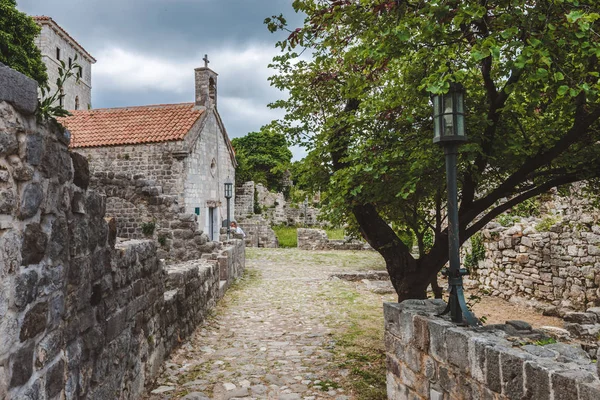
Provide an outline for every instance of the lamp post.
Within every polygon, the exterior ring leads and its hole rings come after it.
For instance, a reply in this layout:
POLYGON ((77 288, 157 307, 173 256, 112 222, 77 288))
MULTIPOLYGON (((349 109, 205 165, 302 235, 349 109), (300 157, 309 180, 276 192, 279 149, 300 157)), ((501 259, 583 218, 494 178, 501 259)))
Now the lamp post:
POLYGON ((449 296, 448 305, 442 315, 450 312, 452 321, 458 324, 463 323, 463 316, 471 326, 481 325, 478 319, 468 310, 464 296, 463 285, 463 276, 469 272, 460 267, 460 259, 459 250, 460 246, 459 231, 457 189, 457 158, 459 145, 466 141, 464 118, 464 88, 459 83, 451 83, 448 93, 432 96, 434 110, 433 114, 434 124, 434 137, 433 142, 439 144, 444 147, 446 162, 447 188, 448 194, 447 204, 449 249, 449 270, 447 274, 449 282, 449 296))
POLYGON ((227 200, 227 238, 229 241, 230 237, 231 230, 230 223, 230 199, 232 198, 233 188, 233 183, 230 178, 229 176, 228 176, 224 184, 224 191, 225 197, 227 200))

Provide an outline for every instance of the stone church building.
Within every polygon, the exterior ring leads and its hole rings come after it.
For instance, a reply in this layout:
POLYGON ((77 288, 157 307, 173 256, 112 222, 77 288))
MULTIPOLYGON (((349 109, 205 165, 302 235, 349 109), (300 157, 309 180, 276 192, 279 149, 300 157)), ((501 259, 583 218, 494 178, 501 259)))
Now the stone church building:
POLYGON ((41 52, 43 61, 46 66, 49 79, 50 93, 55 93, 57 89, 56 83, 61 65, 62 60, 66 66, 76 63, 81 66, 81 71, 78 72, 79 80, 71 78, 66 81, 63 90, 62 97, 58 100, 63 108, 70 110, 85 110, 92 107, 92 98, 91 94, 92 84, 92 66, 96 61, 78 42, 50 17, 44 16, 34 16, 33 18, 40 27, 41 31, 35 42, 41 52))
MULTIPOLYGON (((60 121, 71 134, 71 148, 88 159, 93 186, 107 194, 107 215, 116 217, 118 237, 137 238, 153 236, 164 245, 168 238, 178 248, 177 239, 190 240, 201 230, 209 240, 218 240, 220 228, 227 217, 226 200, 224 196, 224 182, 229 178, 234 181, 236 164, 234 152, 217 108, 217 74, 207 66, 195 69, 195 103, 186 103, 72 111, 73 115, 60 121), (170 236, 161 236, 162 232, 170 236)), ((231 216, 234 210, 234 198, 231 202, 231 216)), ((205 244, 205 240, 198 240, 196 244, 205 244)))

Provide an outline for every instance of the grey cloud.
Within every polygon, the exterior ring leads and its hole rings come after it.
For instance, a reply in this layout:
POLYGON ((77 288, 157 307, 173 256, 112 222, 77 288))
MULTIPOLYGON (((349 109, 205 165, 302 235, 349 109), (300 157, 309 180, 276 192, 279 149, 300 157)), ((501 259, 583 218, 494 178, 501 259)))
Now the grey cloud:
MULTIPOLYGON (((274 35, 269 33, 262 22, 266 17, 283 13, 292 26, 299 26, 304 18, 294 13, 291 5, 293 0, 34 0, 17 0, 19 9, 31 15, 48 15, 64 28, 87 50, 99 60, 93 68, 93 106, 97 108, 166 103, 192 102, 194 98, 193 68, 201 65, 201 57, 207 52, 212 60, 210 65, 219 75, 219 109, 231 138, 242 136, 281 116, 281 112, 267 109, 267 104, 283 95, 269 85, 267 79, 271 72, 266 68, 271 56, 277 52, 274 46, 285 34, 274 35), (137 86, 130 84, 106 67, 121 60, 110 50, 116 48, 166 65, 164 71, 176 71, 178 87, 159 84, 160 74, 137 86), (260 53, 253 59, 252 50, 260 53)), ((301 154, 300 150, 294 149, 294 154, 301 154)), ((135 68, 135 61, 128 60, 135 68)), ((129 69, 127 74, 136 74, 129 69)))
POLYGON ((187 52, 202 51, 202 48, 227 43, 238 45, 250 40, 275 42, 277 37, 269 33, 263 23, 266 17, 282 13, 288 17, 291 25, 296 26, 301 23, 302 17, 294 13, 291 6, 292 0, 84 0, 77 1, 67 0, 18 0, 18 8, 32 15, 47 15, 52 17, 76 38, 92 54, 102 48, 105 42, 118 42, 124 46, 171 56, 178 57, 187 52))

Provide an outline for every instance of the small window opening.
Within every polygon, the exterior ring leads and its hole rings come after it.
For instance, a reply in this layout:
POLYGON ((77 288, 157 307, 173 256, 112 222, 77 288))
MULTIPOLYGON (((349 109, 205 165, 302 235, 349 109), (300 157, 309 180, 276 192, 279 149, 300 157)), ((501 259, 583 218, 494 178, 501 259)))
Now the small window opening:
POLYGON ((209 96, 210 98, 213 102, 214 103, 216 96, 216 85, 214 79, 211 77, 209 80, 209 96))
POLYGON ((60 48, 57 47, 56 50, 56 56, 57 60, 60 60, 61 54, 60 48))
POLYGON ((68 67, 71 68, 72 66, 72 58, 69 57, 68 60, 68 67))
POLYGON ((75 110, 79 110, 79 100, 78 96, 76 96, 75 101, 75 110))
POLYGON ((62 87, 60 90, 59 102, 59 106, 62 107, 64 107, 64 97, 65 97, 64 93, 64 89, 62 87))

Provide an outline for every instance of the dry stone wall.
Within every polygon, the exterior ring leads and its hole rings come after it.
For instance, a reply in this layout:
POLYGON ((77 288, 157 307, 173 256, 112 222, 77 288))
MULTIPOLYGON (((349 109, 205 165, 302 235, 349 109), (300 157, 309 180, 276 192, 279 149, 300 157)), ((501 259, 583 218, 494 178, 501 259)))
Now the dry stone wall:
POLYGON ((286 202, 283 193, 273 193, 261 184, 256 184, 250 181, 236 188, 236 204, 235 219, 240 220, 255 217, 255 203, 261 210, 260 214, 272 225, 305 225, 312 226, 318 224, 318 209, 311 206, 305 207, 302 205, 296 205, 286 202))
POLYGON ((525 220, 511 227, 504 227, 497 223, 490 224, 482 231, 486 253, 485 260, 479 263, 471 277, 479 287, 488 291, 493 295, 508 299, 522 298, 545 309, 549 312, 560 313, 564 310, 584 311, 591 307, 600 306, 600 226, 592 224, 588 225, 574 223, 563 216, 563 220, 551 226, 548 231, 539 232, 534 228, 540 224, 540 220, 525 220))
POLYGON ((106 197, 89 189, 89 171, 86 158, 68 151, 69 134, 55 123, 38 124, 34 114, 37 104, 35 82, 9 69, 0 67, 0 209, 0 348, 0 398, 8 400, 35 399, 138 399, 145 385, 155 377, 168 354, 201 322, 229 283, 242 274, 244 263, 244 246, 240 239, 216 245, 212 254, 204 254, 200 260, 165 268, 158 259, 155 243, 146 239, 117 243, 115 220, 105 220, 106 197))
POLYGON ((308 250, 373 250, 367 243, 354 239, 335 240, 329 239, 326 231, 318 229, 299 228, 297 231, 297 245, 299 249, 308 250))
POLYGON ((600 398, 600 382, 597 364, 592 363, 588 356, 579 346, 562 343, 557 343, 540 346, 533 343, 544 339, 546 334, 532 330, 530 325, 522 321, 510 321, 505 325, 497 325, 475 329, 458 327, 445 318, 435 316, 446 306, 442 300, 409 300, 399 304, 386 303, 384 307, 385 319, 385 337, 387 361, 387 389, 388 399, 397 400, 403 399, 428 400, 458 399, 470 400, 475 399, 596 400, 600 398))

